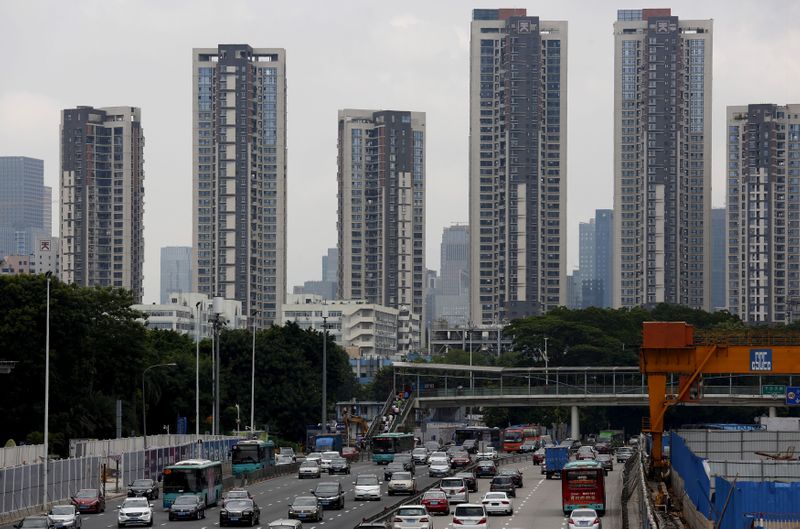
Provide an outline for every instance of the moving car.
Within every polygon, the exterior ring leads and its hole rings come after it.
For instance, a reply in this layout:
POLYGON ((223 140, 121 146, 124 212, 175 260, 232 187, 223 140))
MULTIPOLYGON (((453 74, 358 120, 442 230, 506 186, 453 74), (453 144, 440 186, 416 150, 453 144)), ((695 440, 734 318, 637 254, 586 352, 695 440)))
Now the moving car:
POLYGON ((117 523, 117 527, 123 527, 137 525, 152 527, 153 523, 153 512, 152 505, 147 498, 140 497, 130 498, 125 499, 118 509, 117 523))
POLYGON ((337 474, 350 474, 350 462, 346 459, 342 457, 338 457, 333 459, 330 464, 328 471, 330 475, 337 474))
POLYGON ((311 452, 305 457, 305 461, 316 461, 318 465, 319 464, 321 460, 322 456, 322 453, 318 452, 311 452))
POLYGON ((169 520, 172 521, 180 519, 196 519, 205 518, 205 503, 198 496, 191 494, 187 494, 176 497, 169 509, 169 520))
POLYGON ((431 458, 429 461, 429 477, 440 477, 449 476, 452 471, 449 463, 446 458, 431 458))
POLYGON ((412 457, 415 464, 424 465, 428 462, 428 452, 426 448, 418 447, 420 448, 415 448, 412 452, 412 457))
POLYGON ((359 474, 354 484, 354 500, 380 500, 382 495, 381 490, 381 483, 376 474, 359 474))
POLYGON ((57 529, 80 529, 82 526, 82 520, 80 515, 75 506, 71 504, 65 505, 53 505, 49 511, 48 516, 57 529))
POLYGON ((231 489, 223 496, 222 501, 222 507, 224 507, 227 501, 238 499, 252 499, 251 493, 245 489, 231 489))
POLYGON ((296 462, 296 455, 293 448, 289 447, 280 447, 279 450, 279 454, 280 456, 287 457, 291 458, 292 462, 296 462))
POLYGON ((463 504, 455 507, 454 515, 452 520, 453 526, 462 529, 488 529, 488 518, 486 510, 482 504, 463 504))
POLYGON ((505 492, 487 492, 484 496, 481 502, 488 514, 506 514, 510 515, 513 514, 514 509, 512 501, 505 492))
POLYGON ((388 463, 384 471, 384 478, 386 481, 390 480, 393 473, 398 472, 408 471, 405 464, 401 462, 393 461, 395 462, 388 463))
POLYGON ((416 494, 416 480, 410 472, 395 472, 392 476, 388 484, 388 494, 393 495, 399 493, 407 493, 412 495, 416 494))
POLYGON ((634 452, 633 448, 629 447, 621 447, 616 450, 616 458, 618 463, 624 463, 632 456, 634 452))
POLYGON ((448 477, 441 480, 439 486, 440 489, 445 492, 451 504, 460 503, 469 503, 469 490, 465 479, 457 477, 448 477))
POLYGON ((476 456, 478 460, 497 460, 499 456, 495 448, 491 446, 486 446, 483 450, 478 452, 476 456))
POLYGON ((306 460, 300 466, 298 470, 298 479, 311 478, 319 478, 321 475, 321 470, 319 465, 317 461, 311 460, 312 461, 306 460))
POLYGON ((341 457, 339 453, 334 451, 328 451, 322 453, 320 461, 320 468, 323 470, 328 470, 333 459, 341 457))
POLYGON ((345 504, 345 493, 340 482, 324 482, 318 484, 316 488, 311 491, 316 496, 323 508, 330 508, 343 509, 345 504))
POLYGON ((223 509, 221 508, 219 514, 219 526, 224 526, 234 524, 246 524, 252 527, 260 523, 260 508, 253 499, 238 499, 228 501, 223 509))
POLYGON ((433 529, 433 525, 431 517, 428 513, 424 505, 405 505, 399 508, 392 519, 392 529, 433 529))
POLYGON ((478 441, 474 439, 466 439, 462 445, 462 449, 467 452, 473 454, 477 452, 478 446, 478 441))
POLYGON ((539 447, 537 442, 535 441, 524 441, 520 447, 520 451, 524 453, 526 453, 535 452, 539 447))
POLYGON ((611 454, 608 453, 602 454, 597 454, 596 459, 599 463, 601 463, 605 471, 606 476, 609 471, 613 471, 613 459, 611 454))
POLYGON ((467 471, 462 471, 455 474, 455 477, 464 479, 467 485, 469 492, 477 492, 478 489, 477 484, 477 480, 474 471, 471 470, 467 471))
POLYGON ((363 522, 356 526, 356 529, 391 529, 390 522, 386 521, 387 522, 380 522, 374 521, 372 522, 363 522))
POLYGON ((129 484, 127 494, 128 497, 136 497, 140 496, 145 497, 149 500, 158 499, 159 493, 158 483, 151 479, 138 479, 129 484))
POLYGON ((449 500, 444 491, 437 489, 432 489, 424 493, 421 502, 426 508, 429 513, 437 513, 446 515, 450 515, 450 505, 449 500))
POLYGON ((519 488, 523 487, 523 477, 522 473, 519 469, 513 468, 505 468, 500 471, 499 475, 504 476, 511 476, 513 479, 516 487, 519 488))
POLYGON ((356 461, 359 456, 359 450, 355 447, 343 447, 341 456, 350 461, 356 461))
POLYGON ((99 489, 88 488, 90 489, 80 489, 77 494, 71 498, 73 504, 77 507, 80 512, 90 512, 99 513, 105 511, 105 498, 99 489))
POLYGON ((402 464, 405 471, 411 472, 412 474, 415 473, 415 465, 412 454, 395 454, 393 462, 402 464))
POLYGON ((469 454, 464 451, 454 453, 454 454, 451 460, 451 466, 454 468, 459 468, 468 466, 471 462, 469 454))
POLYGON ((288 515, 290 519, 310 520, 317 521, 322 521, 323 517, 323 509, 317 497, 312 496, 297 496, 289 506, 288 515))
POLYGON ((585 445, 578 448, 576 455, 576 460, 591 460, 596 459, 597 455, 598 455, 594 448, 588 445, 585 445))
POLYGON ((447 452, 439 450, 438 451, 434 451, 430 453, 429 459, 439 459, 444 458, 448 460, 449 462, 449 456, 448 458, 447 452))
POLYGON ((516 486, 514 478, 512 476, 502 475, 498 475, 491 480, 490 487, 490 492, 505 492, 511 496, 516 498, 516 486))
POLYGON ((601 521, 597 513, 594 509, 574 509, 568 519, 568 529, 602 529, 601 521))
POLYGON ((494 477, 497 473, 497 468, 494 462, 490 460, 484 460, 478 462, 475 470, 476 477, 494 477))
POLYGON ((302 529, 302 522, 298 520, 288 519, 278 519, 268 523, 268 529, 302 529))
POLYGON ((29 516, 13 526, 17 529, 54 529, 55 527, 54 523, 48 516, 29 516))

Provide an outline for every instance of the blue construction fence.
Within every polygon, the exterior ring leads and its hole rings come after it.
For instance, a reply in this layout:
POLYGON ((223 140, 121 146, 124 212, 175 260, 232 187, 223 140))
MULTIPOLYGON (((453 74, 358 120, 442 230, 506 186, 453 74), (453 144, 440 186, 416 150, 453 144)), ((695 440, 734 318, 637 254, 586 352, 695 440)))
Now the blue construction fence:
POLYGON ((694 454, 681 436, 673 432, 670 437, 671 447, 671 464, 673 471, 677 472, 684 482, 684 488, 685 492, 700 513, 712 520, 713 509, 709 500, 711 495, 711 485, 704 458, 699 457, 694 454))

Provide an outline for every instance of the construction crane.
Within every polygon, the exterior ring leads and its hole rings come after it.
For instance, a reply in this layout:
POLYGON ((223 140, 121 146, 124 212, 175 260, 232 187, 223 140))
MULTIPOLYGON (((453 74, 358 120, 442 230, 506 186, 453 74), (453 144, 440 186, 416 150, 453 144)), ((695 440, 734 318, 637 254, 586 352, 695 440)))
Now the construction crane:
POLYGON ((682 402, 702 400, 702 373, 756 375, 788 375, 800 373, 800 350, 796 336, 780 335, 750 335, 745 333, 713 336, 706 340, 695 340, 694 327, 684 322, 643 322, 643 341, 640 352, 640 371, 647 376, 649 400, 649 423, 643 424, 643 431, 652 435, 652 464, 654 469, 663 469, 668 466, 663 457, 662 439, 664 428, 664 417, 669 407, 682 402), (679 375, 679 390, 677 395, 667 395, 667 379, 668 375, 679 375))

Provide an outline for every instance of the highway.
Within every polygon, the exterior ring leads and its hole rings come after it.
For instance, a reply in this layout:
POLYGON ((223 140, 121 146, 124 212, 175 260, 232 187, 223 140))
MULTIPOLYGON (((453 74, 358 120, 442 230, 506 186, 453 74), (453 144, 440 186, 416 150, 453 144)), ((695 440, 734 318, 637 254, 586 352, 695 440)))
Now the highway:
MULTIPOLYGON (((322 522, 305 522, 304 529, 351 529, 363 519, 379 512, 388 506, 401 501, 402 497, 386 495, 386 484, 383 485, 384 497, 379 501, 354 501, 352 492, 355 476, 360 473, 377 473, 382 480, 384 467, 368 462, 360 462, 353 465, 351 475, 324 476, 320 479, 299 479, 294 475, 280 477, 254 484, 247 487, 261 509, 261 522, 257 527, 266 527, 270 521, 286 517, 289 503, 298 495, 306 495, 321 481, 341 481, 347 493, 345 508, 341 510, 326 510, 322 522)), ((515 511, 513 516, 491 516, 490 529, 543 528, 566 529, 566 519, 561 511, 561 482, 557 480, 545 480, 537 466, 533 466, 527 459, 511 464, 522 470, 524 477, 524 487, 517 490, 517 497, 514 501, 515 511)), ((206 519, 197 521, 169 521, 159 499, 154 501, 154 527, 174 529, 213 529, 219 525, 219 507, 211 507, 206 512, 206 519)), ((615 469, 607 478, 607 496, 609 511, 603 519, 603 524, 607 529, 621 526, 620 509, 621 465, 615 465, 615 469)), ((125 499, 120 497, 108 501, 106 513, 83 515, 82 529, 107 529, 116 528, 116 508, 125 499)), ((427 476, 427 467, 417 466, 417 482, 419 490, 437 480, 427 476)), ((434 516, 434 529, 452 528, 452 516, 434 516)), ((488 488, 489 479, 478 479, 479 493, 471 493, 471 502, 479 501, 488 488)), ((1 529, 12 529, 8 526, 1 529)))

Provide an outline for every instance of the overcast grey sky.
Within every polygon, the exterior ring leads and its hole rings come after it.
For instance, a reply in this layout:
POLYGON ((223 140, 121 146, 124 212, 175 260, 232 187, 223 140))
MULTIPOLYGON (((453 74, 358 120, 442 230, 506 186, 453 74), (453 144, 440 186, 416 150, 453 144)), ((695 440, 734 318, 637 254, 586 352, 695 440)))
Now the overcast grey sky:
MULTIPOLYGON (((586 1, 514 2, 341 0, 310 2, 296 0, 148 1, 108 0, 64 1, 0 0, 0 45, 4 51, 0 79, 0 155, 23 155, 45 159, 45 183, 58 190, 59 110, 80 105, 141 107, 145 139, 145 302, 157 301, 159 294, 159 247, 191 244, 191 48, 243 42, 256 47, 281 47, 287 49, 288 111, 288 289, 305 280, 320 278, 320 256, 336 243, 336 121, 339 108, 363 108, 411 110, 427 112, 427 267, 438 269, 441 232, 451 222, 467 222, 469 23, 473 7, 527 7, 529 15, 569 22, 568 77, 568 270, 577 265, 578 223, 592 217, 595 208, 612 208, 613 22, 618 8, 671 7, 673 14, 685 19, 714 19, 713 138, 713 205, 724 206, 724 138, 726 105, 764 102, 800 104, 800 3, 792 1, 681 1, 634 4, 602 0, 586 1)), ((53 217, 56 231, 58 222, 56 191, 53 217)))

